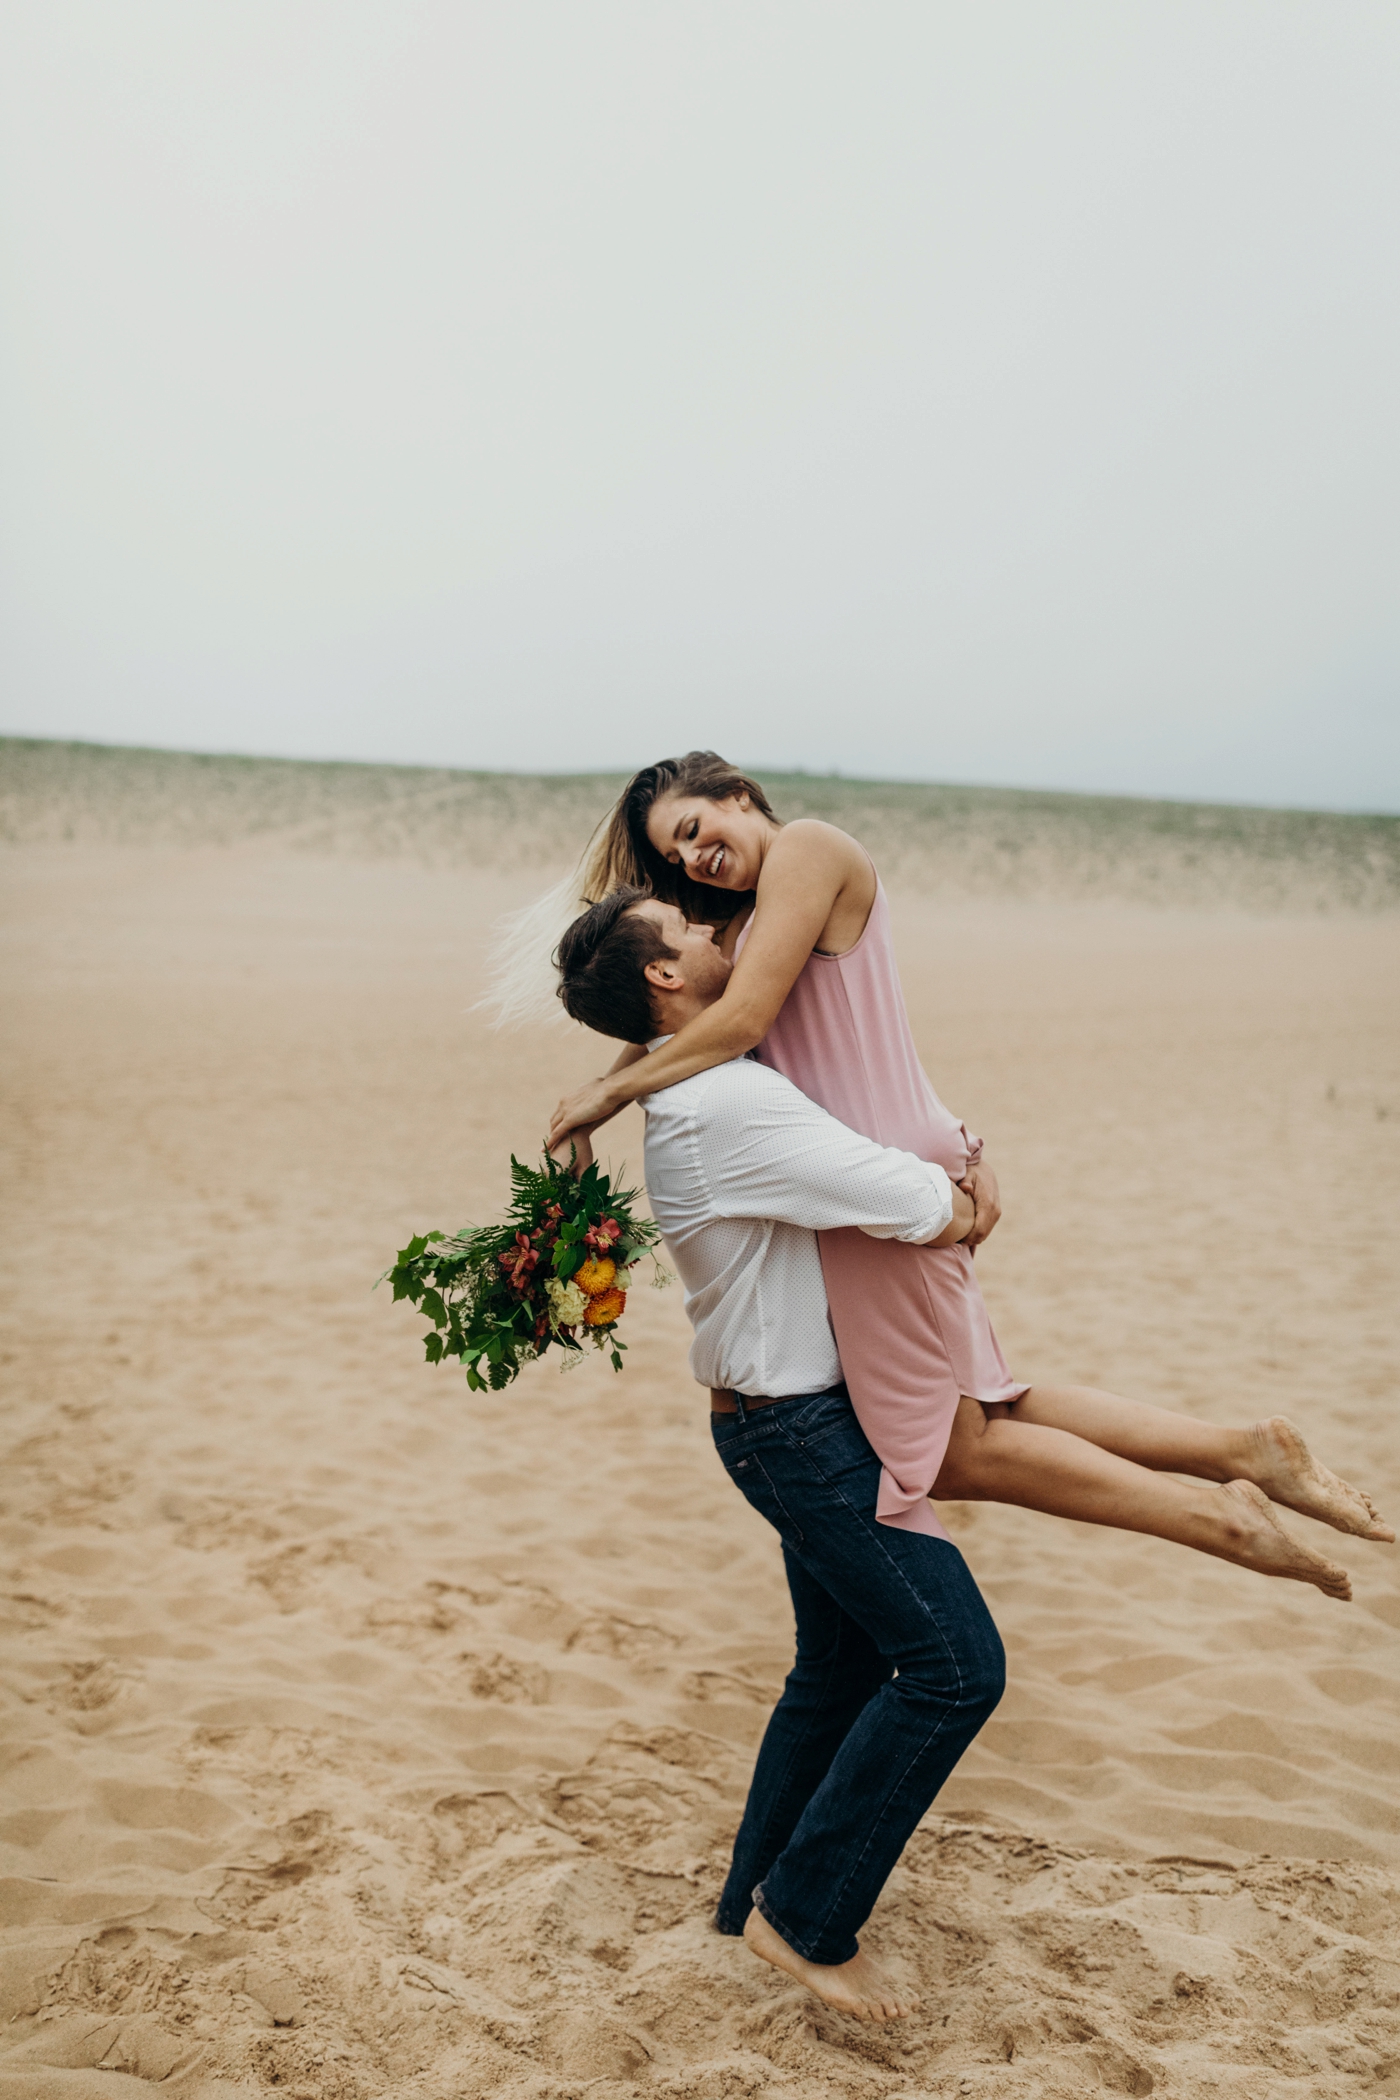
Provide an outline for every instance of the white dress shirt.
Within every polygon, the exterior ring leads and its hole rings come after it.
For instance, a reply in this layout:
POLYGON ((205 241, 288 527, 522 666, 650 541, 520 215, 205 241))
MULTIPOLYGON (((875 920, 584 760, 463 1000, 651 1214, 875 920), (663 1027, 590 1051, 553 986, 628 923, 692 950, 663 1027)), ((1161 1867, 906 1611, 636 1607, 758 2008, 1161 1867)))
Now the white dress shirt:
POLYGON ((741 1057, 646 1097, 645 1177, 650 1204, 683 1281, 687 1313, 696 1331, 689 1361, 699 1383, 769 1399, 825 1390, 842 1376, 824 1286, 815 1229, 857 1227, 872 1236, 925 1244, 937 1238, 953 1218, 950 1181, 944 1170, 907 1152, 880 1146, 841 1124, 772 1068, 741 1057))

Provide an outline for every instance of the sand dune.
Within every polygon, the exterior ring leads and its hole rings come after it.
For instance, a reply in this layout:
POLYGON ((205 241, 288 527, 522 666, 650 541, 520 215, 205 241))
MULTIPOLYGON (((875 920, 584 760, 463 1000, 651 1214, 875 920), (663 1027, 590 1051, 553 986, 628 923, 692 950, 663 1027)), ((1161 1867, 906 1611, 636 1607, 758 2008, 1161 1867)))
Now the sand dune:
MULTIPOLYGON (((784 774, 760 769, 781 815, 822 817, 855 832, 875 855, 888 881, 939 898, 1125 902, 1161 907, 1281 912, 1391 911, 1400 908, 1400 816, 1250 808, 1102 796, 784 774)), ((277 760, 0 738, 0 842, 70 841, 203 846, 213 843, 532 873, 578 854, 623 783, 621 775, 509 775, 438 768, 277 760)))
MULTIPOLYGON (((899 2032, 856 2030, 760 1967, 708 1924, 752 1753, 791 1639, 775 1544, 713 1461, 676 1294, 634 1297, 628 1372, 538 1370, 486 1403, 420 1362, 413 1317, 368 1288, 409 1229, 488 1217, 555 1095, 597 1061, 585 1041, 492 1039, 467 1008, 489 923, 520 885, 476 870, 242 845, 177 849, 76 841, 5 852, 7 1182, 4 1770, 0 2100, 81 2100, 157 2089, 199 2100, 276 2091, 311 2100, 796 2096, 1299 2095, 1400 2092, 1400 1556, 1293 1523, 1352 1567, 1351 1607, 1148 1542, 997 1509, 953 1509, 950 1519, 1008 1640, 1010 1693, 913 1844, 870 1929, 924 1990, 928 2012, 899 2032)), ((1396 919, 1263 917, 1014 902, 937 903, 906 891, 896 916, 916 1027, 939 1089, 987 1134, 1009 1201, 984 1280, 1013 1367, 1084 1376, 1219 1419, 1285 1408, 1331 1460, 1400 1510, 1394 1289, 1400 1120, 1396 919)), ((610 1149, 638 1161, 635 1111, 610 1149)))

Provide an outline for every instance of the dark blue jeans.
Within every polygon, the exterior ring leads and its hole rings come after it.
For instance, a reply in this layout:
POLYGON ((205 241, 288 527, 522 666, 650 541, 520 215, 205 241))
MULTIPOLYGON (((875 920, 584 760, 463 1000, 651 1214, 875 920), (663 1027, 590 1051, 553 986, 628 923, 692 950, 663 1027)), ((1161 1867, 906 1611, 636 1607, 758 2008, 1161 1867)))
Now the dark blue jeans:
POLYGON ((998 1703, 1005 1683, 1004 1650, 991 1616, 959 1552, 946 1541, 876 1523, 879 1464, 843 1389, 712 1417, 714 1440, 731 1479, 780 1535, 796 1621, 796 1661, 763 1739, 716 1922, 722 1933, 740 1934, 752 1905, 804 1958, 827 1965, 847 1961, 858 1951, 857 1935, 911 1834, 964 1750, 998 1703))

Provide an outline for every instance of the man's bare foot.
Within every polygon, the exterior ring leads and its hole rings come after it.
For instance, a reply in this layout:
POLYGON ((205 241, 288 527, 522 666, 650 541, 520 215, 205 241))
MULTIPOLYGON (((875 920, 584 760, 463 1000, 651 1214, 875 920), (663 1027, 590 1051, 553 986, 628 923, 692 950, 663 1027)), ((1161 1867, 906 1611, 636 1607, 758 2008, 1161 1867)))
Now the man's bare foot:
POLYGON ((753 1953, 803 1984, 830 2007, 866 2022, 880 2022, 907 2017, 918 2009, 920 2001, 896 1990, 871 1957, 860 1951, 850 1960, 840 1965, 819 1965, 806 1960, 788 1945, 755 1907, 750 1913, 742 1935, 753 1953))
POLYGON ((1246 1432, 1249 1460, 1246 1476, 1275 1502, 1352 1535, 1383 1542, 1394 1542, 1396 1532, 1380 1518, 1370 1498, 1315 1460, 1300 1433, 1286 1418, 1276 1417, 1255 1424, 1246 1432))
POLYGON ((1206 1546, 1206 1550, 1260 1573, 1313 1583, 1327 1594, 1346 1602, 1351 1596, 1351 1582, 1347 1571, 1293 1538, 1278 1521, 1268 1498, 1257 1485, 1239 1479, 1213 1491, 1229 1498, 1233 1506, 1224 1516, 1219 1542, 1206 1546))

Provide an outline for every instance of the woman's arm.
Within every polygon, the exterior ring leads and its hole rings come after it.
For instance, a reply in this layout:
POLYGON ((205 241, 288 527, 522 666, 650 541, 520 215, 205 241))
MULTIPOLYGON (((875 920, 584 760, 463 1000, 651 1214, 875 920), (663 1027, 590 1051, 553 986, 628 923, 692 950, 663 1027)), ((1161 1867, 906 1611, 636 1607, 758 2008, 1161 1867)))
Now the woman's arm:
POLYGON ((761 1042, 810 956, 848 883, 869 880, 873 902, 873 876, 862 848, 832 826, 803 823, 781 831, 769 849, 757 885, 754 924, 722 997, 640 1064, 620 1058, 606 1077, 591 1082, 560 1102, 554 1113, 549 1141, 552 1148, 576 1128, 595 1129, 631 1101, 747 1052, 761 1042))
MULTIPOLYGON (((581 1174, 593 1161, 592 1136, 597 1124, 581 1124, 546 1140, 546 1150, 562 1165, 572 1165, 576 1174, 581 1174)), ((624 1071, 647 1055, 646 1046, 626 1044, 609 1070, 609 1077, 624 1071)))

